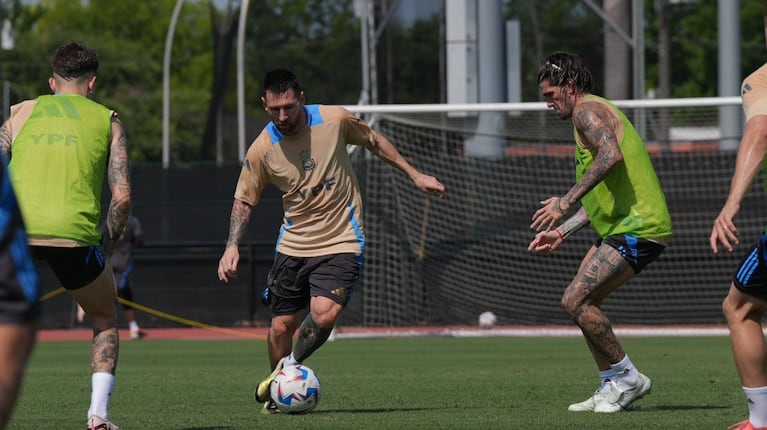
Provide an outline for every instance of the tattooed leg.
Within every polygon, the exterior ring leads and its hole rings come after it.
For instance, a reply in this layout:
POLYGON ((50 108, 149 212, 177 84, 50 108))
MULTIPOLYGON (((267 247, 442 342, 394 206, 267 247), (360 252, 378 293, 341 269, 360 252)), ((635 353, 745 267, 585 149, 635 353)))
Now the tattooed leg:
POLYGON ((317 296, 311 299, 310 311, 299 328, 299 333, 294 352, 294 356, 297 361, 301 362, 306 359, 315 351, 327 341, 343 308, 343 306, 326 297, 317 296))
POLYGON ((562 299, 562 306, 570 317, 581 330, 598 366, 602 371, 611 363, 617 363, 626 355, 613 331, 611 323, 601 310, 600 305, 607 296, 634 276, 633 269, 616 250, 609 246, 603 245, 591 249, 585 258, 578 273, 570 285, 566 289, 562 299))
MULTIPOLYGON (((92 283, 84 287, 70 291, 72 295, 85 311, 93 324, 93 331, 91 367, 94 372, 98 372, 114 374, 119 353, 119 336, 116 317, 116 297, 113 276, 110 269, 106 268, 92 283)), ((105 264, 109 266, 109 261, 105 264)))

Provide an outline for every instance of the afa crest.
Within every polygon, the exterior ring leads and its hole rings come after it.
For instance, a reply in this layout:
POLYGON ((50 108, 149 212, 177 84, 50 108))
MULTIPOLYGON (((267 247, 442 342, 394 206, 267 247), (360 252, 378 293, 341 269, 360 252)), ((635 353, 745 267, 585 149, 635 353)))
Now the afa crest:
POLYGON ((316 163, 311 157, 310 151, 306 150, 300 152, 301 164, 302 166, 305 171, 310 171, 312 170, 316 167, 316 163))

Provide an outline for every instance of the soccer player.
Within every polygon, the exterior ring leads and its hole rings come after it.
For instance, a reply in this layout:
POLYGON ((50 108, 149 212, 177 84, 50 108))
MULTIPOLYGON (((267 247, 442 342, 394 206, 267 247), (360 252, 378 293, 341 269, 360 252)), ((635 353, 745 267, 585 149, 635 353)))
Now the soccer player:
POLYGON ((273 372, 258 384, 254 394, 257 401, 264 403, 264 413, 275 411, 269 395, 269 383, 282 367, 304 361, 326 341, 352 293, 361 269, 364 240, 363 207, 357 179, 347 152, 347 145, 359 145, 406 174, 421 191, 445 197, 445 187, 434 177, 423 174, 409 164, 386 137, 373 131, 368 125, 340 106, 305 105, 305 94, 293 73, 287 70, 273 70, 266 74, 263 83, 262 103, 271 121, 249 147, 235 191, 227 244, 218 266, 218 278, 225 282, 236 276, 239 259, 238 246, 252 211, 267 183, 275 184, 283 193, 284 221, 279 233, 274 262, 268 276, 264 297, 273 314, 268 337, 269 360, 273 372), (293 348, 293 336, 297 329, 299 335, 293 348), (308 304, 309 312, 303 315, 308 304))
POLYGON ((93 323, 93 335, 91 359, 92 381, 91 403, 86 416, 88 430, 112 430, 117 428, 109 419, 108 408, 118 360, 119 336, 116 322, 115 289, 114 280, 100 241, 111 244, 122 234, 128 218, 131 198, 127 145, 122 126, 115 112, 88 98, 93 94, 99 63, 97 53, 80 42, 70 42, 56 49, 51 59, 53 76, 48 81, 54 95, 43 95, 12 106, 10 117, 0 129, 0 148, 9 158, 9 171, 14 185, 34 256, 48 264, 61 284, 83 308, 93 323), (101 193, 105 175, 108 179, 111 197, 106 220, 109 234, 102 238, 99 226, 101 214, 101 193))
POLYGON ((6 159, 0 155, 0 430, 5 429, 8 423, 16 401, 27 361, 34 344, 39 316, 39 288, 37 275, 28 245, 23 223, 7 170, 6 159))
MULTIPOLYGON (((764 367, 767 362, 767 347, 762 329, 761 321, 767 310, 767 266, 764 261, 767 250, 767 229, 750 248, 735 273, 727 295, 723 302, 722 308, 728 324, 734 361, 741 380, 749 411, 748 419, 729 427, 734 430, 767 429, 767 372, 764 367)), ((746 128, 740 142, 734 171, 727 200, 713 224, 710 239, 710 245, 714 253, 719 253, 719 242, 727 251, 732 252, 735 245, 740 244, 739 231, 734 222, 744 196, 763 165, 767 151, 767 63, 756 70, 743 80, 741 88, 742 102, 746 117, 746 128)), ((763 15, 766 43, 767 39, 767 6, 763 15)))
POLYGON ((622 411, 651 391, 651 380, 637 370, 617 339, 610 322, 599 306, 614 291, 628 281, 662 253, 672 234, 671 221, 663 191, 643 142, 632 124, 620 110, 607 100, 592 93, 592 75, 579 56, 571 53, 558 52, 547 57, 538 73, 539 87, 549 107, 554 109, 560 120, 572 119, 575 139, 576 182, 564 195, 546 198, 533 216, 531 227, 538 232, 528 247, 529 251, 547 255, 554 252, 575 232, 590 224, 600 237, 584 257, 577 273, 565 290, 562 299, 563 308, 581 331, 598 368, 601 382, 594 394, 583 402, 571 404, 568 410, 610 413, 622 411), (573 212, 572 216, 558 223, 573 212), (582 205, 576 211, 578 201, 582 205))

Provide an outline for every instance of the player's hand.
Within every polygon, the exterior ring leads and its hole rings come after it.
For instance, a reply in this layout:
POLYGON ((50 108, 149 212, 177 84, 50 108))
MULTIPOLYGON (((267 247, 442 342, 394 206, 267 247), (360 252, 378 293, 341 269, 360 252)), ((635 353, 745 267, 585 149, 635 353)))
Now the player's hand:
POLYGON ((544 230, 549 231, 560 220, 565 217, 566 214, 569 209, 569 206, 565 207, 565 203, 561 197, 551 197, 540 202, 542 207, 535 212, 532 218, 532 223, 530 228, 539 231, 544 230))
POLYGON ((720 213, 714 221, 710 237, 710 245, 713 252, 718 253, 718 245, 720 242, 727 251, 732 252, 735 245, 739 245, 739 232, 733 221, 733 219, 740 208, 733 204, 725 204, 720 213))
POLYGON ((550 254, 560 247, 564 240, 556 230, 546 230, 538 233, 528 246, 528 251, 546 255, 550 254))
POLYGON ((446 197, 446 191, 445 187, 436 177, 423 174, 419 174, 414 180, 415 184, 420 190, 424 192, 433 194, 437 196, 442 199, 446 197))
POLYGON ((239 261, 239 250, 237 245, 228 245, 226 248, 224 253, 219 262, 218 269, 218 277, 220 281, 227 282, 231 279, 237 279, 237 269, 239 261))

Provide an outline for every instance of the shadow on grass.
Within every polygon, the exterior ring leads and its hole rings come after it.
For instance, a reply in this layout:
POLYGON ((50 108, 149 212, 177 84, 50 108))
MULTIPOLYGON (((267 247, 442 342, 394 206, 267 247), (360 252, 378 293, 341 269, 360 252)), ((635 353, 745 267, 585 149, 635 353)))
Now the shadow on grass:
POLYGON ((628 411, 631 412, 647 412, 670 411, 702 410, 708 410, 731 409, 731 407, 727 406, 705 405, 660 405, 658 406, 638 406, 633 408, 628 411))
POLYGON ((366 409, 324 409, 311 412, 311 415, 316 415, 332 413, 359 414, 373 414, 380 413, 403 412, 415 412, 433 410, 444 409, 446 408, 370 408, 366 409))
POLYGON ((235 427, 227 426, 216 426, 212 427, 184 427, 177 430, 231 430, 235 429, 235 427))

